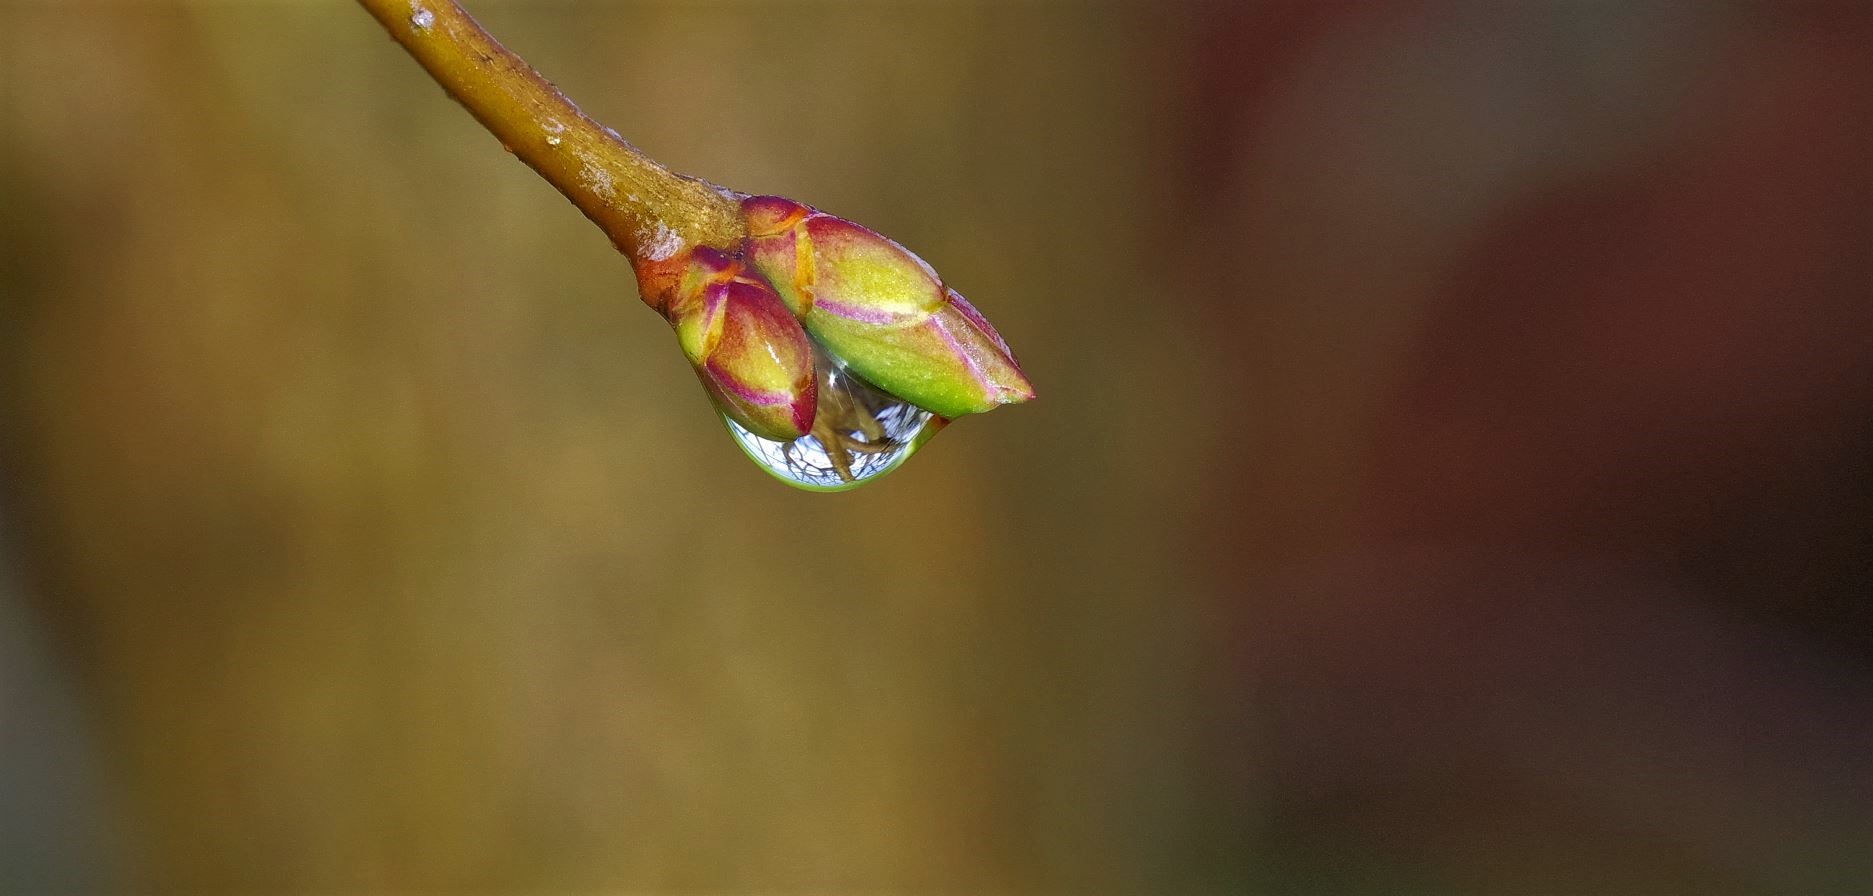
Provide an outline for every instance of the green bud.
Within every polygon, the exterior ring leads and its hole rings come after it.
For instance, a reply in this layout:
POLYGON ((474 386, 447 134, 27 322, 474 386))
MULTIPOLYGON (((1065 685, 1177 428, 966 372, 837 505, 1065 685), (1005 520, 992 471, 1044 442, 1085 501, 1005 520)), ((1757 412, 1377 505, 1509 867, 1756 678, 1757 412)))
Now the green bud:
POLYGON ((924 261, 897 243, 866 228, 779 197, 764 196, 745 199, 742 206, 750 228, 746 257, 811 335, 829 354, 884 391, 948 419, 1034 398, 1034 389, 1000 335, 961 295, 948 288, 924 261))

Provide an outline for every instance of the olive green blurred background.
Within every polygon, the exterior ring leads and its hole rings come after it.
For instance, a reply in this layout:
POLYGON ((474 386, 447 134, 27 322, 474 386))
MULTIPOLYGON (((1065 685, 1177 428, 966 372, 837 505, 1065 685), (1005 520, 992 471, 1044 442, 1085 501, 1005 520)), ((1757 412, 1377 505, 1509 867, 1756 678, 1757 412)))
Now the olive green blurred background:
POLYGON ((160 892, 1866 892, 1873 884, 1873 303, 1869 16, 1863 4, 1511 2, 1407 4, 877 0, 470 3, 470 11, 598 118, 674 168, 743 190, 788 195, 879 229, 918 251, 998 324, 1037 383, 1039 401, 955 424, 892 477, 844 496, 793 492, 753 468, 730 443, 661 321, 638 303, 627 264, 565 200, 505 153, 351 3, 4 0, 0 30, 0 891, 160 892))

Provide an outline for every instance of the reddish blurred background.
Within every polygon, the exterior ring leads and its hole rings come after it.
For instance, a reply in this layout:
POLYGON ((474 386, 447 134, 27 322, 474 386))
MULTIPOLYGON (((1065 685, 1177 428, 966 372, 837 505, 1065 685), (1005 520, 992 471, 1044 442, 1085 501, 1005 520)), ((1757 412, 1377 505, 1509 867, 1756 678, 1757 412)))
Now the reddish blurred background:
POLYGON ((0 890, 160 891, 859 890, 1414 893, 1862 893, 1873 891, 1873 13, 1865 2, 816 2, 470 3, 485 23, 599 117, 674 167, 742 189, 793 195, 910 244, 997 322, 1037 381, 1041 401, 954 426, 892 478, 842 497, 792 493, 751 468, 720 431, 661 322, 637 305, 624 262, 550 189, 498 150, 359 10, 340 3, 13 2, 0 8, 0 819, 0 890))

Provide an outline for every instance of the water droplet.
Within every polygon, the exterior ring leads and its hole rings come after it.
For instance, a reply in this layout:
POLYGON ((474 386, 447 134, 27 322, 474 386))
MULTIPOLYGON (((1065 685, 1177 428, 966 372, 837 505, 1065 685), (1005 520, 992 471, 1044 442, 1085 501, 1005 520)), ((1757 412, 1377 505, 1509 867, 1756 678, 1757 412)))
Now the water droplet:
POLYGON ((550 146, 557 146, 561 144, 562 140, 558 135, 549 135, 545 138, 545 142, 550 146))
POLYGON ((842 363, 828 361, 821 351, 817 416, 812 433, 790 442, 780 442, 757 436, 727 417, 723 418, 736 442, 759 467, 793 486, 814 491, 840 491, 858 487, 897 468, 948 422, 945 418, 886 394, 847 369, 842 363))

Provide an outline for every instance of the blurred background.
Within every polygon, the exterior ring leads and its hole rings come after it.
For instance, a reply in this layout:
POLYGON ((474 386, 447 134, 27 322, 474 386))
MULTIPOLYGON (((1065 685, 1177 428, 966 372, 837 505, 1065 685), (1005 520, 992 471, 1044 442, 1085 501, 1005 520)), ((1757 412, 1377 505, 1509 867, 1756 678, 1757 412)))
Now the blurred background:
POLYGON ((347 2, 3 0, 0 37, 0 891, 150 892, 1873 893, 1873 22, 1866 2, 781 0, 469 3, 485 24, 595 115, 674 168, 746 191, 786 194, 877 228, 929 258, 1017 347, 1041 400, 952 426, 896 475, 848 495, 797 493, 767 478, 730 443, 668 333, 600 232, 477 127, 363 12, 347 2))

